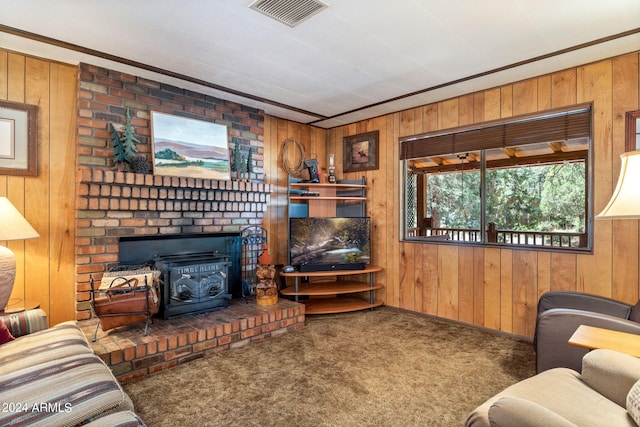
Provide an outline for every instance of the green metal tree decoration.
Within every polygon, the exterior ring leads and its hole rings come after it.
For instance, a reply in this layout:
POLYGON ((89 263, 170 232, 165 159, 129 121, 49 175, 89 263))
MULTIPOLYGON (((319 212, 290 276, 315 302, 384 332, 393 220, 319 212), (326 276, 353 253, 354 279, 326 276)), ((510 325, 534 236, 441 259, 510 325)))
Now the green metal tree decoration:
POLYGON ((238 143, 239 142, 235 141, 234 146, 231 150, 230 153, 230 164, 231 178, 234 179, 235 177, 235 172, 237 172, 237 169, 235 161, 235 154, 238 143))
POLYGON ((128 167, 127 168, 128 161, 125 148, 122 143, 120 136, 112 123, 109 124, 110 130, 110 137, 113 148, 114 160, 114 165, 113 169, 117 169, 117 170, 122 172, 127 171, 128 167))
POLYGON ((126 117, 124 125, 124 130, 121 137, 121 140, 123 144, 127 158, 129 164, 131 164, 136 155, 137 151, 136 144, 141 142, 135 137, 134 129, 131 123, 130 109, 127 106, 126 113, 126 117))
POLYGON ((251 175, 253 172, 253 167, 252 150, 252 146, 251 148, 250 146, 249 151, 247 158, 247 162, 246 166, 247 172, 247 180, 250 181, 251 179, 251 175))
POLYGON ((119 135, 114 125, 110 122, 110 138, 112 143, 114 156, 114 169, 121 171, 130 171, 137 152, 136 143, 140 142, 135 136, 134 129, 131 123, 131 118, 129 108, 127 108, 122 135, 119 135))
POLYGON ((240 171, 239 175, 242 181, 246 179, 247 171, 247 161, 245 156, 243 154, 241 158, 240 171))
POLYGON ((231 168, 231 170, 236 172, 236 179, 239 179, 241 175, 242 170, 242 156, 238 140, 235 141, 235 146, 233 152, 233 160, 231 168))

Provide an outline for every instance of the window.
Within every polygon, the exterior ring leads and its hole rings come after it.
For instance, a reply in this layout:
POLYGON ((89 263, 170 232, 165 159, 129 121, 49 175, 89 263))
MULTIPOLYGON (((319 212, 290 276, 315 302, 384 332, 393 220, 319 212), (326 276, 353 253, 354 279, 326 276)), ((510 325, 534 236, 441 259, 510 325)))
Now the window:
POLYGON ((404 188, 403 222, 405 239, 413 240, 461 242, 480 244, 587 251, 591 249, 592 214, 590 209, 591 173, 591 106, 584 105, 576 107, 449 130, 408 137, 400 140, 400 151, 404 188))

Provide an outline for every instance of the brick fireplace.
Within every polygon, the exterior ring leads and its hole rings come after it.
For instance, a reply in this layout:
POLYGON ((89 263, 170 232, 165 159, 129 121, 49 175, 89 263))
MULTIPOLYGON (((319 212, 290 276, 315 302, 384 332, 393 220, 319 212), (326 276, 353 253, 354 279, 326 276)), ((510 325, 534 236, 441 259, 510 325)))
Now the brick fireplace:
MULTIPOLYGON (((90 276, 98 281, 111 266, 119 264, 119 243, 121 239, 145 236, 171 236, 224 233, 238 233, 248 225, 260 225, 270 201, 271 185, 263 182, 264 136, 264 113, 260 110, 146 79, 87 64, 79 64, 76 196, 76 232, 75 251, 76 317, 83 325, 88 336, 92 337, 97 319, 91 318, 90 301, 90 276), (163 176, 114 171, 113 166, 113 150, 110 143, 109 124, 121 124, 127 108, 131 115, 135 133, 140 142, 137 146, 138 153, 151 161, 150 112, 155 111, 227 125, 230 148, 236 143, 246 153, 251 147, 255 164, 251 182, 246 182, 163 176)), ((157 371, 208 353, 262 339, 278 333, 299 328, 304 325, 304 306, 287 300, 266 308, 236 298, 223 310, 172 319, 156 319, 147 336, 135 325, 99 334, 94 349, 112 368, 121 380, 157 371)))
MULTIPOLYGON (((219 181, 163 177, 85 168, 78 170, 76 246, 77 260, 77 314, 88 338, 92 337, 98 319, 90 318, 90 276, 99 279, 110 266, 119 263, 119 242, 122 237, 143 236, 175 236, 239 231, 248 224, 247 218, 259 218, 268 207, 270 186, 264 183, 219 181)), ((158 371, 212 353, 257 341, 304 326, 304 305, 283 299, 276 305, 264 307, 236 298, 224 310, 165 320, 156 318, 149 328, 149 334, 144 337, 143 324, 120 328, 106 333, 99 331, 98 341, 92 344, 93 349, 112 369, 118 378, 123 381, 158 371)))

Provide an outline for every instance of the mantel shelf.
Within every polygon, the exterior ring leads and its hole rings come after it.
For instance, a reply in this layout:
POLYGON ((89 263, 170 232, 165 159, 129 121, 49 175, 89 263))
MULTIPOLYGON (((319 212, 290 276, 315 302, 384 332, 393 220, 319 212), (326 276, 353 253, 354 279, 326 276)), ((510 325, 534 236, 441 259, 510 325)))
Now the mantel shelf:
POLYGON ((301 183, 290 183, 289 185, 292 187, 307 187, 330 188, 366 188, 366 185, 360 184, 342 184, 338 183, 334 184, 326 183, 305 183, 299 182, 301 183))
POLYGON ((301 196, 289 196, 290 200, 344 200, 365 201, 367 197, 344 196, 305 196, 299 195, 301 196))

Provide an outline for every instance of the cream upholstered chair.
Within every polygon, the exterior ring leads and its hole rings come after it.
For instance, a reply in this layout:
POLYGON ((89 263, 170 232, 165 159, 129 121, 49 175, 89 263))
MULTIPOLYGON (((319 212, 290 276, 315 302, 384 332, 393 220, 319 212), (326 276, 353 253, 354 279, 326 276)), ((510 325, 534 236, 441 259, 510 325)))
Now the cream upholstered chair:
POLYGON ((615 426, 637 427, 640 420, 640 360, 632 356, 610 350, 599 349, 590 352, 582 359, 582 373, 566 368, 556 368, 545 371, 515 384, 490 398, 471 412, 465 423, 465 427, 499 427, 503 426, 518 427, 563 427, 573 426, 588 427, 615 426))

